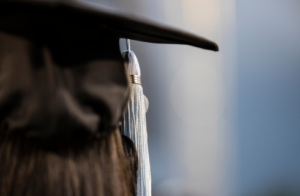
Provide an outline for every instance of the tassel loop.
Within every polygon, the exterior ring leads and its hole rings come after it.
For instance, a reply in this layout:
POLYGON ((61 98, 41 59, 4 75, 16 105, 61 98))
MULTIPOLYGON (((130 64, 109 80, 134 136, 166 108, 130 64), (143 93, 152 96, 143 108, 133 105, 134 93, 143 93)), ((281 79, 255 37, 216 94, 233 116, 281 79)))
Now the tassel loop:
POLYGON ((125 65, 127 69, 128 74, 131 75, 135 75, 141 77, 141 72, 138 60, 134 52, 130 50, 129 51, 125 51, 122 55, 125 61, 125 65))

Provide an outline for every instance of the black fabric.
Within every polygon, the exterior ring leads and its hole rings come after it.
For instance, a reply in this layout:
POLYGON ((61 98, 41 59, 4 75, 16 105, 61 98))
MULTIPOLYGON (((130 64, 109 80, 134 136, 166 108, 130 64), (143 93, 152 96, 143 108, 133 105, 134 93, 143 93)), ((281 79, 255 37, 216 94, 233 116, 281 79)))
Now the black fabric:
POLYGON ((119 37, 148 42, 159 43, 180 44, 184 44, 215 51, 218 51, 218 45, 211 41, 202 37, 177 29, 141 18, 123 13, 119 10, 115 10, 101 7, 99 4, 92 4, 86 1, 64 0, 0 0, 0 11, 2 15, 15 13, 14 14, 24 13, 29 14, 44 13, 48 13, 53 16, 68 17, 73 17, 76 24, 76 20, 82 21, 83 20, 90 24, 90 27, 95 28, 108 28, 119 37))
POLYGON ((46 33, 48 28, 36 27, 34 32, 29 29, 26 37, 0 30, 0 134, 17 135, 28 138, 43 140, 75 140, 97 136, 102 131, 115 129, 122 115, 128 99, 130 89, 126 72, 119 48, 118 38, 105 30, 95 32, 86 28, 83 32, 78 32, 74 35, 51 31, 46 33), (97 33, 99 39, 90 39, 89 35, 97 33))

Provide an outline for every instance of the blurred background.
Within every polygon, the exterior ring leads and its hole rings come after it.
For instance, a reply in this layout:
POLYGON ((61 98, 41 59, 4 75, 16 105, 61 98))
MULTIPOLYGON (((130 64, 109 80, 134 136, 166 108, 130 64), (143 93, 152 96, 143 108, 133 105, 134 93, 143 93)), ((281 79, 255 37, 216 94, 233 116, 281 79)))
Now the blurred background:
POLYGON ((147 115, 149 146, 153 184, 153 196, 300 196, 300 26, 300 0, 150 0, 88 0, 128 13, 144 17, 201 35, 218 43, 220 47, 220 52, 207 51, 188 46, 154 44, 131 41, 132 49, 138 57, 142 71, 142 80, 144 91, 150 102, 150 108, 147 115))

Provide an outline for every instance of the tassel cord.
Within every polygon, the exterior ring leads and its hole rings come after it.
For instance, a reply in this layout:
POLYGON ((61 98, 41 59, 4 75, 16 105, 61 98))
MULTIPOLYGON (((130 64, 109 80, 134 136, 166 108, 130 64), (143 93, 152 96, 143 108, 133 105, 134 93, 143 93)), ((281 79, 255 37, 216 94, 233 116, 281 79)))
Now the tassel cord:
POLYGON ((126 39, 126 45, 127 51, 130 51, 130 40, 128 39, 126 39))

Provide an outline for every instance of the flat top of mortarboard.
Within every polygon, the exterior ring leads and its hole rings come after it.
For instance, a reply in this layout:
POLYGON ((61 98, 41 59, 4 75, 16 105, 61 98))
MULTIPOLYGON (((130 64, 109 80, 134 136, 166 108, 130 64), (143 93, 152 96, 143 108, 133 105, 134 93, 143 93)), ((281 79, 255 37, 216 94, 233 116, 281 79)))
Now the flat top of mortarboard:
POLYGON ((94 21, 95 27, 99 28, 101 25, 105 28, 109 29, 121 38, 127 38, 135 40, 156 43, 183 44, 189 45, 209 50, 218 51, 219 49, 217 44, 207 39, 197 35, 162 24, 143 18, 124 13, 114 9, 101 6, 101 4, 84 1, 68 0, 0 0, 0 12, 4 10, 7 12, 31 12, 36 9, 40 11, 45 10, 55 13, 74 14, 83 16, 88 18, 90 23, 94 21))

